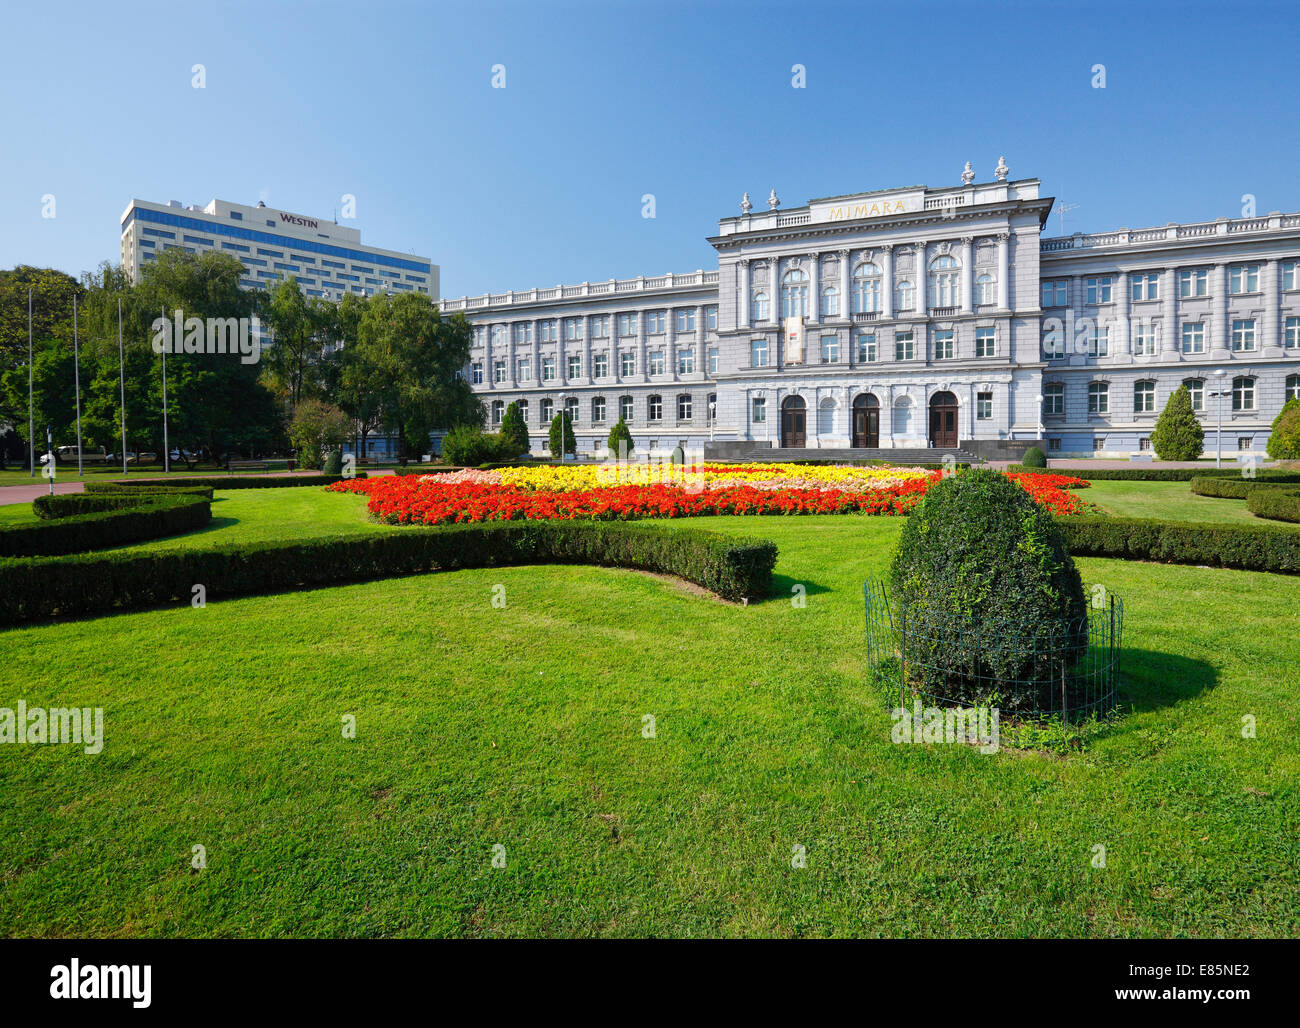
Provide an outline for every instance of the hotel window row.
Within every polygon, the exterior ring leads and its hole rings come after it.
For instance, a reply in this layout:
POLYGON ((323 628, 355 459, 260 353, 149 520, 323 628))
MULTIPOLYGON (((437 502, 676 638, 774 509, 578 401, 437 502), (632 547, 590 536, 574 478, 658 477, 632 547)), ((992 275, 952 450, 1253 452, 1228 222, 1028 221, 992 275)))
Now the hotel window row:
MULTIPOLYGON (((1261 292, 1261 272, 1263 265, 1259 263, 1227 265, 1227 290, 1230 295, 1251 295, 1261 292)), ((1181 299, 1195 299, 1209 296, 1209 267, 1199 267, 1176 270, 1177 297, 1181 299)), ((1140 271, 1128 274, 1131 300, 1141 302, 1161 299, 1161 272, 1140 271)), ((1113 303, 1116 275, 1082 277, 1083 302, 1086 306, 1113 303)), ((1058 279, 1041 282, 1041 304, 1044 308, 1069 306, 1070 279, 1058 279)), ((1300 291, 1300 259, 1280 262, 1280 287, 1283 292, 1300 291)))
MULTIPOLYGON (((683 393, 674 397, 677 424, 694 422, 695 398, 693 394, 683 393)), ((645 424, 663 423, 664 397, 659 394, 652 394, 644 399, 645 424)), ((607 398, 597 395, 589 400, 590 426, 609 424, 607 398)), ((635 414, 636 403, 633 396, 618 397, 618 416, 630 425, 638 423, 635 414)), ((549 425, 555 413, 555 399, 549 397, 538 400, 538 426, 545 427, 549 425)), ((578 397, 566 397, 563 407, 575 426, 579 424, 581 404, 578 397)), ((490 406, 491 424, 496 427, 502 423, 508 402, 497 398, 490 406)), ((709 420, 716 405, 716 393, 707 396, 704 408, 705 422, 709 420)), ((525 424, 529 423, 530 402, 526 399, 515 400, 525 424)))

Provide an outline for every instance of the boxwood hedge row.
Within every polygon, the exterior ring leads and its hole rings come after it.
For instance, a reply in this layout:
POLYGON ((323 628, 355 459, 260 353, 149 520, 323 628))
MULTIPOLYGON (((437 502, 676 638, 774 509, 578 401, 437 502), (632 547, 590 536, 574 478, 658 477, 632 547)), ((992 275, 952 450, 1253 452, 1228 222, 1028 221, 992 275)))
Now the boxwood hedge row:
POLYGON ((140 553, 85 554, 73 557, 0 560, 0 622, 17 622, 149 607, 189 599, 194 584, 203 584, 209 597, 235 596, 433 571, 527 564, 588 564, 639 569, 676 575, 733 601, 768 594, 777 551, 770 541, 736 538, 708 531, 619 522, 529 522, 482 523, 410 529, 370 536, 245 544, 209 549, 182 549, 140 553))
POLYGON ((130 499, 135 501, 128 506, 94 510, 94 497, 45 497, 43 520, 35 524, 21 525, 0 530, 0 558, 47 556, 70 554, 145 541, 202 527, 211 520, 210 499, 203 496, 180 493, 145 492, 130 499), (60 500, 74 501, 60 510, 60 500), (85 507, 85 512, 65 513, 85 507))
MULTIPOLYGON (((113 480, 101 482, 86 482, 85 492, 102 492, 119 491, 124 488, 135 489, 170 489, 200 486, 221 490, 318 486, 331 484, 345 478, 340 475, 313 475, 301 476, 279 475, 253 476, 232 475, 165 479, 113 480)), ((367 478, 366 472, 356 472, 355 478, 367 478)))
POLYGON ((120 509, 139 507, 143 498, 183 495, 211 500, 213 493, 212 487, 188 487, 166 490, 125 490, 114 492, 44 495, 33 501, 33 509, 37 516, 43 519, 56 519, 120 509))
MULTIPOLYGON (((1271 572, 1300 573, 1300 531, 1265 526, 1208 524, 1111 517, 1066 517, 1059 520, 1072 555, 1111 557, 1271 572)), ((1274 494, 1274 490, 1257 490, 1249 496, 1274 494)))
POLYGON ((1274 520, 1296 523, 1300 523, 1300 489, 1270 488, 1265 487, 1250 490, 1246 496, 1247 510, 1259 517, 1274 520))

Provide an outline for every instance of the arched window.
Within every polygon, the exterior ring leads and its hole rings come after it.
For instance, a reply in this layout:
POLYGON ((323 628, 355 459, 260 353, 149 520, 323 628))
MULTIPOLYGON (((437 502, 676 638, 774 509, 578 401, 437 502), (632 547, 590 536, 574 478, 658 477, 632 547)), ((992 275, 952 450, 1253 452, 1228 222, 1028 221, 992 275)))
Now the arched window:
POLYGON ((760 291, 754 295, 752 303, 752 321, 759 322, 767 321, 769 317, 769 300, 768 295, 764 292, 760 291))
POLYGON ((619 415, 628 425, 634 421, 634 402, 632 396, 623 396, 619 398, 619 415))
POLYGON ((528 421, 529 405, 528 400, 524 399, 516 401, 520 416, 525 425, 528 421))
POLYGON ((978 276, 976 283, 977 305, 993 305, 996 301, 996 280, 992 274, 985 273, 978 276))
POLYGON ((820 403, 818 414, 818 435, 834 435, 835 416, 837 407, 836 402, 833 398, 827 397, 820 403))
POLYGON ((1255 388, 1256 380, 1252 377, 1238 377, 1233 379, 1232 392, 1232 411, 1250 411, 1255 409, 1255 388))
POLYGON ((1060 416, 1065 414, 1064 391, 1064 383, 1057 382, 1055 383, 1045 383, 1043 393, 1043 415, 1048 416, 1060 416))
POLYGON ((1153 413, 1155 408, 1155 393, 1156 385, 1154 381, 1144 380, 1134 383, 1134 413, 1153 413))
POLYGON ((1088 392, 1088 413, 1093 414, 1107 414, 1109 409, 1109 387, 1107 383, 1101 382, 1089 383, 1088 392))
POLYGON ((706 404, 706 418, 711 423, 716 420, 717 396, 714 392, 707 395, 706 404))
POLYGON ((879 311, 882 279, 879 267, 872 263, 861 263, 853 272, 854 300, 854 313, 869 313, 879 311))
POLYGON ((691 394, 680 394, 677 398, 677 418, 679 422, 687 422, 691 420, 693 415, 693 402, 691 394))
POLYGON ((575 397, 568 397, 565 401, 565 411, 568 415, 572 424, 576 425, 578 423, 579 409, 579 400, 575 397))
POLYGON ((1190 396, 1192 408, 1194 412, 1201 412, 1204 408, 1204 379, 1192 378, 1183 381, 1182 385, 1187 388, 1190 396))
POLYGON ((930 305, 936 307, 954 307, 959 305, 960 301, 959 263, 955 258, 946 255, 937 257, 930 263, 929 291, 930 305))
POLYGON ((821 314, 826 317, 839 317, 839 294, 837 288, 833 286, 829 286, 822 290, 822 307, 821 314))
POLYGON ((808 275, 800 269, 792 269, 787 271, 782 280, 782 305, 783 317, 805 317, 807 312, 808 275))
POLYGON ((1285 387, 1285 400, 1300 400, 1300 375, 1291 375, 1287 377, 1285 387))
POLYGON ((505 405, 504 401, 500 400, 495 400, 492 404, 491 413, 493 425, 500 425, 502 421, 504 413, 505 405))
POLYGON ((914 301, 914 289, 912 283, 905 279, 897 283, 896 292, 896 301, 895 306, 897 311, 907 311, 912 310, 914 301))
POLYGON ((591 419, 593 424, 603 423, 606 418, 606 402, 603 396, 593 397, 591 404, 591 419))
POLYGON ((661 421, 663 416, 662 399, 661 395, 650 395, 647 399, 647 419, 652 422, 657 422, 661 421))

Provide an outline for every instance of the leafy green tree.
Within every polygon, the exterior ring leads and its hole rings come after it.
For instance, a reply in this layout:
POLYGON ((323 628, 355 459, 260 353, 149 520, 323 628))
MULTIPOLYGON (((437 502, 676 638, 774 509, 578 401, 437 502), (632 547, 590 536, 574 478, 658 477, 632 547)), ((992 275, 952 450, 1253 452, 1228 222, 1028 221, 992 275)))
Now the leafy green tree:
POLYGON ((298 453, 301 467, 319 470, 322 466, 325 452, 337 446, 346 440, 350 431, 350 420, 344 412, 336 406, 314 399, 306 399, 297 405, 289 429, 289 440, 298 453))
POLYGON ((517 402, 513 401, 507 405, 501 424, 500 432, 504 442, 512 446, 517 451, 511 456, 517 456, 529 452, 531 446, 527 426, 517 402))
POLYGON ((634 443, 629 428, 621 415, 610 431, 607 442, 611 456, 616 457, 620 456, 620 443, 626 443, 626 452, 630 454, 634 448, 634 443))
POLYGON ((289 410, 293 411, 303 397, 324 395, 326 390, 327 347, 336 342, 339 328, 338 308, 330 302, 305 296, 295 278, 289 277, 271 289, 264 303, 268 325, 274 334, 274 344, 265 354, 266 373, 273 390, 289 410))
POLYGON ((560 412, 553 416, 549 431, 549 448, 552 456, 561 457, 565 454, 576 454, 576 441, 572 428, 572 422, 568 412, 560 412), (561 433, 563 438, 563 450, 561 450, 561 433))
POLYGON ((1171 396, 1157 421, 1151 437, 1152 445, 1161 460, 1188 461, 1199 459, 1203 450, 1203 430, 1194 413, 1189 390, 1182 384, 1171 396))
POLYGON ((1300 460, 1300 400, 1293 398, 1287 400, 1279 414, 1273 422, 1272 431, 1266 446, 1267 455, 1276 460, 1300 460))

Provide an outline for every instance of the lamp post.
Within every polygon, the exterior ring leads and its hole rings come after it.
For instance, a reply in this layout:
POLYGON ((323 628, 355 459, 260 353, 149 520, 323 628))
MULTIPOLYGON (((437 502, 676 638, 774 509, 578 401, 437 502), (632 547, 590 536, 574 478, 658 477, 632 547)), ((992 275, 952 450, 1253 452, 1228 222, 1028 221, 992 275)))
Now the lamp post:
POLYGON ((1037 429, 1040 442, 1044 440, 1045 431, 1043 407, 1044 401, 1044 396, 1040 393, 1037 397, 1038 410, 1037 429))
POLYGON ((1224 369, 1219 369, 1214 372, 1216 383, 1216 394, 1218 401, 1216 435, 1216 468, 1221 468, 1222 448, 1222 420, 1223 398, 1223 384, 1226 373, 1224 369))
POLYGON ((565 430, 566 424, 565 417, 567 413, 567 406, 566 402, 567 394, 560 391, 559 396, 560 407, 559 412, 559 429, 561 452, 560 456, 562 464, 566 459, 567 450, 566 441, 566 434, 565 430))
POLYGON ((714 427, 716 419, 716 413, 717 401, 714 399, 709 401, 709 418, 710 442, 714 442, 714 427))

